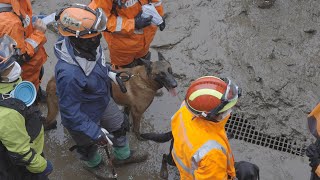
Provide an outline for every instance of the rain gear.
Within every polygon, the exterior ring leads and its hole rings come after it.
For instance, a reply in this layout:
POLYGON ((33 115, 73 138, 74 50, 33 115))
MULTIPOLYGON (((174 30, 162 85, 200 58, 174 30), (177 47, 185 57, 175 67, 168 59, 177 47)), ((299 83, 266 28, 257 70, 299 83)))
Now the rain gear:
POLYGON ((67 128, 73 131, 82 132, 94 140, 97 139, 101 132, 99 125, 101 119, 104 111, 105 111, 110 99, 111 91, 111 80, 108 76, 110 66, 106 64, 106 60, 103 53, 101 45, 97 49, 96 61, 88 61, 85 59, 74 55, 74 51, 71 45, 68 37, 61 37, 55 45, 55 54, 58 59, 55 69, 55 75, 57 86, 57 94, 59 98, 59 106, 61 114, 62 124, 67 128))
POLYGON ((47 41, 44 33, 33 28, 31 21, 32 17, 32 9, 30 0, 0 0, 0 8, 12 8, 12 11, 6 12, 1 12, 0 21, 0 37, 7 34, 14 39, 17 43, 17 48, 19 48, 21 52, 21 55, 24 55, 25 61, 22 66, 23 71, 21 75, 24 80, 31 81, 36 87, 38 90, 40 83, 39 76, 42 65, 47 61, 47 55, 43 45, 47 41))
MULTIPOLYGON (((40 173, 44 171, 47 165, 46 161, 41 155, 43 151, 44 141, 44 132, 40 121, 38 121, 34 118, 32 118, 32 122, 28 123, 29 120, 25 119, 23 115, 15 109, 6 107, 0 104, 0 167, 0 179, 10 179, 14 178, 18 179, 22 179, 26 178, 22 172, 25 168, 28 172, 35 173, 40 173), (30 164, 25 166, 17 166, 11 161, 13 157, 17 157, 25 155, 22 160, 25 162, 31 159, 30 164), (39 123, 37 128, 29 127, 30 123, 33 127, 35 124, 33 123, 39 123), (32 159, 33 153, 29 150, 34 150, 34 156, 32 159)), ((21 78, 15 82, 11 83, 0 83, 0 94, 6 94, 13 90, 14 85, 21 81, 21 78)), ((21 105, 26 108, 24 104, 21 105)), ((24 103, 21 100, 20 103, 24 103)), ((0 102, 3 103, 4 101, 0 102)))
MULTIPOLYGON (((148 4, 150 2, 148 0, 126 0, 124 4, 125 7, 114 6, 112 0, 93 0, 89 6, 94 9, 99 7, 103 9, 107 17, 107 30, 110 32, 104 32, 103 34, 107 42, 110 53, 110 57, 112 65, 122 66, 130 64, 134 59, 140 58, 144 56, 148 53, 150 45, 156 33, 157 29, 157 25, 151 25, 144 28, 140 30, 135 29, 135 21, 134 19, 139 13, 142 9, 142 5, 148 4)), ((151 0, 152 5, 153 3, 160 16, 163 16, 164 14, 161 0, 151 0)))
POLYGON ((183 103, 181 107, 172 118, 172 122, 171 123, 174 142, 172 153, 173 158, 179 170, 181 179, 188 180, 194 179, 201 180, 226 180, 228 177, 235 178, 234 158, 230 147, 224 127, 229 117, 229 116, 217 123, 209 121, 199 117, 195 117, 188 109, 184 103, 183 103))

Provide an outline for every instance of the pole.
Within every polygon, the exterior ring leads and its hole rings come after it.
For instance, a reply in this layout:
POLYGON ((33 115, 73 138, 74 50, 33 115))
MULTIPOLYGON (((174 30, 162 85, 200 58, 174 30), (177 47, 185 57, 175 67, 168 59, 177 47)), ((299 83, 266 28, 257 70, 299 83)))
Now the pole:
POLYGON ((104 148, 108 158, 109 164, 112 169, 112 176, 114 177, 111 177, 117 180, 117 174, 111 160, 110 151, 109 153, 108 145, 107 145, 105 146, 104 147, 104 148))

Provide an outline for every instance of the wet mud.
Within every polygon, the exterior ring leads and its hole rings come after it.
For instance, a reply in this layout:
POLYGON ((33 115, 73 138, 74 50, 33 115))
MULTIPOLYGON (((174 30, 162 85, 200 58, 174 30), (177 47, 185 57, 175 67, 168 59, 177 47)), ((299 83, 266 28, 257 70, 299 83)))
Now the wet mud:
MULTIPOLYGON (((215 75, 232 78, 243 90, 243 95, 234 111, 242 113, 249 122, 262 132, 274 136, 284 136, 289 137, 301 143, 309 143, 313 140, 306 126, 306 116, 319 101, 320 93, 320 71, 319 54, 320 5, 318 1, 306 0, 275 1, 274 5, 267 9, 259 8, 259 0, 225 0, 221 1, 203 0, 179 0, 173 1, 163 0, 164 5, 167 16, 166 22, 167 26, 163 32, 158 31, 152 46, 156 50, 162 52, 171 63, 179 84, 178 89, 179 97, 172 97, 163 89, 165 95, 156 98, 145 114, 141 126, 142 132, 165 132, 170 129, 170 118, 179 107, 182 98, 190 82, 196 78, 205 75, 215 75)), ((259 166, 262 180, 303 180, 309 178, 308 160, 304 157, 300 157, 237 140, 230 140, 234 152, 236 161, 244 160, 253 162, 259 166)), ((58 122, 58 129, 46 133, 46 143, 45 152, 47 157, 54 163, 55 170, 50 179, 96 179, 80 167, 81 165, 75 154, 67 151, 73 144, 72 139, 58 122)), ((119 179, 160 179, 159 176, 162 154, 168 152, 169 144, 158 144, 151 142, 140 142, 130 133, 130 146, 141 151, 147 151, 150 155, 148 161, 140 164, 117 168, 119 179)), ((33 2, 34 14, 42 12, 47 14, 73 2, 87 3, 89 1, 43 0, 37 0, 33 2)), ((53 51, 53 44, 57 38, 57 34, 47 31, 48 41, 45 46, 49 57, 45 65, 46 71, 42 85, 45 88, 47 82, 53 74, 56 61, 53 51)), ((179 179, 178 173, 175 168, 169 167, 169 179, 179 179)), ((105 51, 108 55, 107 47, 104 42, 105 51)))

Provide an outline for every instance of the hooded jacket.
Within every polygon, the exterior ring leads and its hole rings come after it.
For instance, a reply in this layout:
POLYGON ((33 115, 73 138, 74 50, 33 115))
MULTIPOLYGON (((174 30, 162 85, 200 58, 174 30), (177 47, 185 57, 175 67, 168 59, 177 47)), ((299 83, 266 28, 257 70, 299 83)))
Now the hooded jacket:
POLYGON ((62 122, 63 125, 70 130, 82 132, 94 140, 97 139, 101 132, 99 125, 99 122, 109 102, 111 93, 111 80, 108 76, 110 66, 106 64, 106 62, 101 45, 97 49, 96 61, 87 61, 86 59, 75 56, 73 48, 71 45, 68 37, 60 37, 54 48, 55 54, 58 59, 55 69, 55 75, 57 86, 57 93, 59 100, 59 104, 62 122))

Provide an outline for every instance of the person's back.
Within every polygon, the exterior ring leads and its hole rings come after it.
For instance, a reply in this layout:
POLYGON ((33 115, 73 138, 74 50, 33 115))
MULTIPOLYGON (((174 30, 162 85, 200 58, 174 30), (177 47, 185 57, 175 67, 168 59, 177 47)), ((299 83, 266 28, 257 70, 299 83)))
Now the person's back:
POLYGON ((185 172, 185 169, 181 169, 182 166, 178 166, 180 173, 181 179, 203 179, 203 176, 208 176, 217 179, 227 179, 227 174, 235 175, 233 155, 228 141, 224 127, 227 121, 229 116, 218 123, 210 122, 199 117, 194 117, 184 104, 180 109, 172 118, 172 132, 174 139, 174 150, 172 154, 175 160, 180 159, 192 173, 185 172), (208 166, 205 168, 200 168, 203 166, 208 166))
POLYGON ((34 102, 36 94, 36 89, 32 83, 25 81, 21 82, 21 67, 16 61, 17 55, 16 42, 9 36, 6 35, 0 38, 0 122, 0 179, 31 180, 43 180, 47 179, 47 175, 52 172, 52 164, 42 156, 44 143, 44 133, 42 124, 40 120, 40 110, 35 106, 31 106, 34 102))
POLYGON ((224 127, 230 115, 231 109, 236 103, 239 95, 238 87, 229 80, 224 81, 218 78, 211 76, 200 78, 194 81, 189 88, 185 99, 180 108, 172 118, 171 126, 174 141, 173 145, 172 156, 180 173, 181 179, 185 179, 210 180, 215 179, 219 180, 228 179, 234 179, 236 176, 234 165, 234 159, 224 127))

